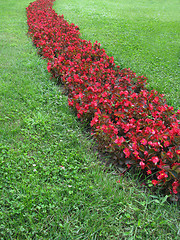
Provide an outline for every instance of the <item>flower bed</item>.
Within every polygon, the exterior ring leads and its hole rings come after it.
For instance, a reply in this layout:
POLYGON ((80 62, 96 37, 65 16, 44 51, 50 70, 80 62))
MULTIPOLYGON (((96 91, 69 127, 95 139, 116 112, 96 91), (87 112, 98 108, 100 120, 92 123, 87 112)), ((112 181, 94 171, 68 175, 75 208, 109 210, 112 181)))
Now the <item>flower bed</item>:
POLYGON ((180 189, 179 178, 180 180, 180 123, 179 119, 180 109, 175 113, 173 107, 167 105, 163 95, 153 90, 149 92, 146 88, 146 77, 137 75, 129 69, 125 69, 121 70, 119 66, 115 66, 113 57, 109 57, 106 53, 104 49, 100 48, 100 44, 96 42, 93 45, 90 41, 82 40, 79 36, 79 28, 73 24, 69 24, 62 16, 57 15, 52 8, 54 0, 38 0, 27 6, 27 21, 29 28, 28 32, 38 50, 39 54, 48 59, 47 70, 61 83, 63 83, 68 93, 69 106, 73 107, 76 110, 78 118, 88 121, 92 128, 92 134, 97 140, 99 147, 111 153, 120 164, 128 168, 135 166, 142 169, 142 172, 151 176, 152 184, 157 187, 161 187, 166 193, 177 194, 180 189))

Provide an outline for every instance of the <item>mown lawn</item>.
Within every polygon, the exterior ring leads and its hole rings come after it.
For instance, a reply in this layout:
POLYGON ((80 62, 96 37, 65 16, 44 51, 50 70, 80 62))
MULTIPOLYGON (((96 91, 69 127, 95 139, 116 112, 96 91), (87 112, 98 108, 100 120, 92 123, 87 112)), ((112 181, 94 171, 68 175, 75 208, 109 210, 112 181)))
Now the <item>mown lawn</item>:
POLYGON ((93 151, 93 141, 76 118, 74 113, 68 108, 67 97, 63 95, 61 89, 51 80, 46 68, 46 61, 40 58, 27 35, 27 29, 25 8, 30 4, 30 0, 9 0, 0 2, 0 20, 1 24, 0 35, 0 74, 0 184, 0 239, 61 239, 66 240, 83 239, 159 239, 179 239, 179 206, 175 203, 168 203, 165 196, 156 195, 141 187, 137 176, 131 178, 130 174, 122 179, 112 168, 108 169, 98 164, 98 153, 93 151))
POLYGON ((157 1, 153 0, 139 0, 135 1, 129 0, 124 1, 122 0, 87 0, 57 0, 54 4, 54 8, 57 13, 64 15, 65 19, 79 26, 83 39, 100 42, 102 46, 110 56, 114 56, 115 62, 123 68, 130 68, 139 75, 145 75, 148 79, 149 89, 154 89, 165 94, 168 104, 173 106, 176 110, 180 108, 180 86, 179 61, 180 57, 179 53, 180 37, 179 39, 180 29, 179 25, 180 19, 180 5, 178 0, 161 0, 157 1))

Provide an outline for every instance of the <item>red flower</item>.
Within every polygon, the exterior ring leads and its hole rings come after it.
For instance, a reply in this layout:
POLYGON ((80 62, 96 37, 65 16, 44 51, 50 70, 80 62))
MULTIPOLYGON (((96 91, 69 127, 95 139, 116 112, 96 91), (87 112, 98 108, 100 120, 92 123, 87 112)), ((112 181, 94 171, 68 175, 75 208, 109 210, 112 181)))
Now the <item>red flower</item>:
POLYGON ((131 164, 127 164, 128 170, 131 166, 131 164))
POLYGON ((148 151, 145 151, 144 154, 146 156, 148 156, 148 151))
POLYGON ((157 178, 160 180, 168 177, 168 176, 165 172, 164 170, 163 170, 159 172, 159 176, 157 178))
POLYGON ((152 110, 153 110, 153 105, 151 104, 149 104, 149 109, 152 110))
POLYGON ((153 101, 156 105, 157 103, 158 105, 159 97, 155 97, 153 101))
POLYGON ((145 146, 147 144, 147 140, 144 138, 140 141, 141 143, 141 144, 145 146))
POLYGON ((176 150, 176 152, 179 156, 180 154, 180 150, 176 150))
POLYGON ((135 142, 132 144, 132 148, 134 151, 137 150, 137 142, 135 142))
POLYGON ((180 184, 176 181, 172 183, 173 189, 173 191, 176 195, 178 192, 177 193, 177 188, 178 188, 180 184))
POLYGON ((169 141, 165 141, 164 144, 165 147, 168 147, 170 145, 169 141))
POLYGON ((123 151, 125 155, 126 159, 127 158, 129 157, 131 153, 129 149, 127 148, 126 147, 123 151))
POLYGON ((115 141, 115 143, 119 145, 120 147, 122 143, 125 142, 125 139, 122 137, 119 138, 118 135, 115 141))
POLYGON ((51 63, 49 61, 47 64, 47 69, 49 73, 51 69, 51 63))
POLYGON ((102 97, 107 97, 107 92, 103 92, 105 93, 102 93, 102 97))
POLYGON ((151 170, 147 170, 147 174, 149 175, 153 173, 152 172, 151 170))
POLYGON ((171 106, 170 106, 167 108, 171 111, 173 111, 175 109, 171 106))
POLYGON ((169 151, 168 150, 167 155, 169 158, 173 158, 173 153, 169 151))
POLYGON ((91 126, 91 127, 97 123, 99 122, 97 121, 99 121, 97 116, 95 116, 92 120, 90 124, 91 126))
POLYGON ((133 153, 136 157, 137 158, 139 159, 140 157, 139 158, 139 153, 136 149, 133 153))
POLYGON ((154 157, 152 157, 151 160, 155 165, 159 162, 159 158, 156 156, 154 157))
POLYGON ((152 180, 152 183, 154 186, 158 184, 159 182, 156 180, 152 180))
POLYGON ((145 163, 142 161, 139 163, 142 169, 146 168, 145 167, 145 163))

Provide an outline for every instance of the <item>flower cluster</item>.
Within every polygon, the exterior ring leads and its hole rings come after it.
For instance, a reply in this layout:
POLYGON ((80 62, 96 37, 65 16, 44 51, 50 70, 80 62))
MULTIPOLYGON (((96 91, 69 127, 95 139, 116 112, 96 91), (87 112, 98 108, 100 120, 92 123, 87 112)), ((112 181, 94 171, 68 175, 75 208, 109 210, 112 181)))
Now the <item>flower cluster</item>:
POLYGON ((96 41, 93 45, 90 41, 83 40, 80 37, 79 27, 68 23, 63 16, 57 15, 52 8, 54 0, 38 0, 27 6, 27 21, 29 28, 28 32, 38 50, 39 54, 48 59, 47 69, 59 82, 63 84, 68 93, 68 98, 69 106, 73 107, 77 113, 78 118, 89 121, 92 128, 92 133, 97 140, 99 147, 111 153, 120 164, 128 167, 135 166, 141 168, 144 173, 152 176, 152 185, 161 187, 171 193, 178 194, 180 187, 179 181, 180 177, 180 129, 179 120, 180 109, 175 113, 174 109, 166 104, 164 96, 153 90, 149 92, 146 88, 146 77, 137 75, 129 69, 125 69, 121 70, 119 66, 115 66, 113 57, 109 57, 96 41))

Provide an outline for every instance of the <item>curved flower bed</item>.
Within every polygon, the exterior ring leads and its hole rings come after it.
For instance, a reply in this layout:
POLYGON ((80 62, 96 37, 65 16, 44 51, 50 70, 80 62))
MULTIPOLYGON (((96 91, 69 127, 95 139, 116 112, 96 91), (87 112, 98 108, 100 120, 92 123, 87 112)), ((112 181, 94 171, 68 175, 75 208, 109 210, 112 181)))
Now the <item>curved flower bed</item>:
POLYGON ((79 28, 73 24, 69 24, 62 16, 57 15, 52 8, 54 0, 38 0, 27 6, 27 21, 29 28, 28 32, 39 52, 43 57, 48 59, 47 69, 59 82, 63 83, 68 93, 69 105, 76 110, 78 118, 89 121, 92 128, 92 133, 97 140, 99 147, 111 153, 119 164, 129 167, 134 166, 142 169, 143 173, 150 175, 154 186, 163 188, 166 193, 177 194, 180 189, 179 178, 180 180, 180 122, 178 119, 180 112, 179 109, 176 114, 173 107, 167 105, 163 95, 153 90, 149 92, 146 88, 146 77, 137 75, 129 69, 120 70, 120 66, 115 66, 114 59, 106 54, 105 50, 100 48, 100 44, 96 42, 93 45, 90 41, 82 40, 79 36, 79 28))

